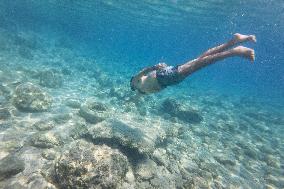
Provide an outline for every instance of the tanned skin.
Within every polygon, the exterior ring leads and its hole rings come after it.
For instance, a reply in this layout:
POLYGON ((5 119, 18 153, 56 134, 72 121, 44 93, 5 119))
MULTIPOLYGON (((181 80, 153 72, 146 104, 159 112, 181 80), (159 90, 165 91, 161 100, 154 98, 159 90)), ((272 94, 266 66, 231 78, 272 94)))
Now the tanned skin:
MULTIPOLYGON (((255 43, 257 38, 253 35, 244 35, 236 33, 231 40, 225 43, 210 49, 205 52, 195 59, 187 62, 183 64, 178 67, 178 74, 185 78, 200 69, 229 57, 242 57, 248 59, 252 62, 255 60, 255 54, 254 50, 243 46, 237 46, 244 42, 250 41, 255 43)), ((160 63, 154 66, 145 68, 132 78, 131 85, 132 89, 140 91, 142 93, 147 94, 159 92, 163 89, 158 82, 156 75, 156 70, 160 69, 167 66, 165 63, 160 63)))

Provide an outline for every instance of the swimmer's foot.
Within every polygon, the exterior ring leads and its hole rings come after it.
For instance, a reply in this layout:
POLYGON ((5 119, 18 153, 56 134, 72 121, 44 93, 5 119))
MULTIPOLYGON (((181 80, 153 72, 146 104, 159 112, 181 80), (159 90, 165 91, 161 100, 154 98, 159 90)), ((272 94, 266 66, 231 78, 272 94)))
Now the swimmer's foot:
POLYGON ((239 54, 244 57, 248 59, 253 63, 255 60, 255 53, 253 49, 242 46, 237 46, 239 47, 235 47, 234 50, 239 54))
POLYGON ((256 42, 256 38, 255 35, 244 35, 237 33, 235 33, 234 36, 236 41, 239 42, 243 42, 250 41, 255 43, 256 42))

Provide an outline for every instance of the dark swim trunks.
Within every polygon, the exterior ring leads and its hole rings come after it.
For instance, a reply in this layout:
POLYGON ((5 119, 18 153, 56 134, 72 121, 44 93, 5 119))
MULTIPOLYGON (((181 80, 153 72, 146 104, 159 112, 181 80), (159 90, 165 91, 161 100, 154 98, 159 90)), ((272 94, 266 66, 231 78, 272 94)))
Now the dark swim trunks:
POLYGON ((168 86, 177 84, 181 82, 185 77, 178 73, 178 66, 167 66, 167 67, 160 69, 156 70, 156 77, 160 86, 165 88, 166 87, 168 86))

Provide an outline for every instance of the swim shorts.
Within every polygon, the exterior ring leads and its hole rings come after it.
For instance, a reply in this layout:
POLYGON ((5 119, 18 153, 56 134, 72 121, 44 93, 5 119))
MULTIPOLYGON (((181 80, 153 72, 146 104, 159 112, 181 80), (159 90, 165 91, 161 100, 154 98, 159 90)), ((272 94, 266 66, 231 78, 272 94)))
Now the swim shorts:
POLYGON ((179 72, 178 74, 178 66, 167 66, 167 67, 160 69, 156 70, 156 77, 160 86, 165 88, 166 87, 168 86, 177 84, 181 82, 184 78, 179 72))

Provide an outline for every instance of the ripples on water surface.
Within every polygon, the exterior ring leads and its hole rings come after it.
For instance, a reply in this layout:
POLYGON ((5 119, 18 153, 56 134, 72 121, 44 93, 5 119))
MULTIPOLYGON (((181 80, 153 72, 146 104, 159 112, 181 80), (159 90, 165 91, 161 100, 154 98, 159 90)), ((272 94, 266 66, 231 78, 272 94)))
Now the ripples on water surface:
POLYGON ((44 1, 30 0, 0 0, 0 188, 186 188, 284 188, 283 108, 284 82, 283 73, 284 5, 282 1, 272 0, 226 1, 222 0, 192 1, 173 0, 161 1, 108 0, 102 1, 48 0, 44 1), (228 39, 236 32, 257 35, 258 44, 244 44, 256 50, 256 60, 254 64, 239 58, 228 59, 200 71, 176 86, 168 88, 158 94, 140 97, 129 89, 129 78, 145 66, 153 65, 160 61, 175 65, 193 59, 203 51, 228 39))

